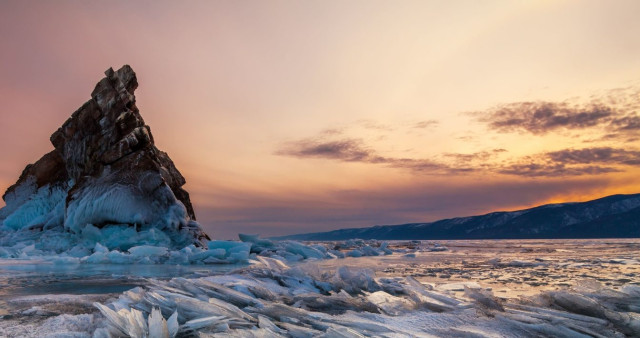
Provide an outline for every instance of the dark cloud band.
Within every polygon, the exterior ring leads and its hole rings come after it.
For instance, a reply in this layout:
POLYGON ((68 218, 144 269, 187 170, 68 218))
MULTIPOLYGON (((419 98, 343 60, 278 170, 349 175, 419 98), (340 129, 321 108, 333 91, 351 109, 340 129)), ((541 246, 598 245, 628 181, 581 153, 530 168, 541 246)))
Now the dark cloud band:
POLYGON ((595 126, 611 124, 615 116, 619 113, 610 107, 594 105, 589 107, 571 107, 565 103, 541 102, 520 102, 501 106, 485 113, 479 120, 488 124, 491 129, 505 132, 518 131, 524 131, 536 134, 544 134, 560 128, 573 129, 582 129, 595 126))
POLYGON ((310 158, 373 164, 382 164, 389 167, 407 169, 419 174, 438 175, 449 174, 494 173, 525 177, 558 177, 607 174, 614 172, 622 172, 624 167, 635 166, 640 166, 640 151, 606 147, 596 147, 577 149, 566 149, 517 158, 509 162, 498 163, 494 160, 498 154, 507 152, 503 149, 497 149, 468 154, 449 153, 443 154, 443 160, 388 157, 378 155, 376 151, 364 145, 363 141, 353 139, 331 140, 315 139, 317 140, 301 140, 285 144, 276 154, 304 159, 310 158))
POLYGON ((540 135, 559 130, 582 130, 592 128, 598 128, 609 133, 616 138, 629 139, 629 132, 640 131, 640 117, 637 112, 640 108, 640 90, 637 85, 624 88, 615 89, 600 97, 593 96, 588 104, 573 104, 568 101, 560 102, 537 101, 533 102, 518 102, 500 105, 487 110, 471 113, 481 122, 486 123, 490 129, 502 132, 523 132, 540 135))
POLYGON ((352 162, 370 162, 372 157, 372 152, 364 147, 361 141, 353 139, 345 139, 334 141, 311 140, 309 139, 289 143, 275 153, 277 154, 302 158, 321 158, 338 160, 352 162))

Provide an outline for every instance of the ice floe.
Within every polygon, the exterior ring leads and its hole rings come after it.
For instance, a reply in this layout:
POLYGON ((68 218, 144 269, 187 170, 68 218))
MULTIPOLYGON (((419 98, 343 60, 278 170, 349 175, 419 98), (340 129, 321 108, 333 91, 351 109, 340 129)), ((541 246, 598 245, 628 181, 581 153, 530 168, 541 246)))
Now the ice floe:
POLYGON ((6 227, 0 227, 0 258, 27 260, 47 260, 55 263, 68 264, 80 263, 97 264, 245 264, 259 256, 271 257, 290 262, 312 259, 316 260, 354 257, 388 255, 393 253, 386 242, 374 241, 354 241, 347 246, 330 243, 305 244, 297 241, 276 241, 260 238, 256 235, 239 235, 240 241, 211 240, 206 242, 204 247, 197 247, 192 244, 177 248, 172 245, 176 242, 164 232, 154 227, 141 227, 137 229, 127 225, 112 225, 101 229, 89 224, 82 229, 79 235, 66 231, 61 227, 44 232, 22 229, 17 231, 6 227))
MULTIPOLYGON (((187 256, 212 251, 200 261, 210 258, 227 259, 236 253, 250 262, 224 274, 163 279, 145 278, 127 291, 106 295, 50 295, 12 296, 5 302, 12 312, 0 314, 0 336, 19 337, 51 336, 56 337, 171 337, 176 336, 221 337, 514 337, 623 337, 640 335, 640 284, 636 277, 635 246, 625 252, 583 254, 555 253, 544 256, 544 266, 534 259, 540 252, 521 253, 517 246, 512 254, 501 252, 499 261, 492 258, 497 255, 485 246, 482 253, 466 242, 446 242, 447 247, 467 248, 454 259, 452 254, 423 250, 434 246, 414 243, 384 243, 369 241, 319 243, 278 242, 251 236, 241 236, 242 241, 210 241, 208 250, 188 246, 183 254, 187 256), (563 271, 600 271, 598 278, 576 277, 572 285, 551 287, 532 288, 516 297, 502 293, 502 286, 509 285, 515 276, 543 277, 551 281, 563 271), (366 257, 338 259, 331 252, 366 251, 363 246, 369 246, 380 254, 366 257), (402 258, 411 250, 419 255, 414 259, 402 258), (438 272, 433 276, 422 273, 423 269, 438 272), (393 255, 384 255, 383 247, 391 250, 393 255), (296 256, 287 260, 285 252, 296 256), (514 261, 535 264, 510 264, 514 261)), ((128 257, 169 257, 172 251, 162 247, 144 245, 117 252, 128 257)), ((114 253, 106 246, 95 242, 90 254, 102 257, 114 253)), ((38 250, 34 245, 28 251, 38 250)))
POLYGON ((514 300, 501 299, 487 289, 475 284, 462 285, 463 293, 451 293, 459 287, 440 287, 435 290, 411 277, 379 278, 370 270, 344 267, 329 271, 321 270, 312 264, 290 267, 283 263, 276 266, 271 257, 236 274, 191 279, 177 278, 166 281, 152 281, 148 286, 132 289, 107 305, 95 303, 109 322, 107 330, 113 334, 127 334, 134 337, 150 337, 151 332, 161 332, 163 337, 170 337, 167 332, 205 336, 274 337, 344 337, 465 336, 474 337, 515 336, 618 337, 640 335, 640 318, 634 305, 640 303, 639 287, 630 287, 615 291, 598 286, 579 293, 572 291, 543 292, 535 296, 514 300), (178 327, 177 331, 171 331, 168 327, 178 327))

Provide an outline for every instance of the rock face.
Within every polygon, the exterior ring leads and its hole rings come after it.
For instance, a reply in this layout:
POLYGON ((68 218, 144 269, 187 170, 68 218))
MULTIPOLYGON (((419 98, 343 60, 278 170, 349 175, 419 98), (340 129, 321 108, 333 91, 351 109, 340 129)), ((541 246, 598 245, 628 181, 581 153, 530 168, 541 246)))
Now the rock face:
POLYGON ((110 68, 105 72, 106 77, 99 81, 91 95, 91 99, 82 105, 50 138, 55 149, 33 164, 27 166, 16 183, 7 190, 3 196, 7 206, 0 211, 0 220, 5 228, 21 229, 25 228, 45 230, 61 226, 72 232, 79 233, 89 224, 98 228, 110 225, 128 225, 138 228, 152 228, 169 233, 173 245, 181 245, 190 242, 202 246, 208 237, 195 221, 195 214, 188 194, 182 187, 186 181, 167 154, 156 147, 150 129, 143 120, 136 105, 134 92, 138 85, 136 75, 130 66, 126 65, 116 71, 110 68))

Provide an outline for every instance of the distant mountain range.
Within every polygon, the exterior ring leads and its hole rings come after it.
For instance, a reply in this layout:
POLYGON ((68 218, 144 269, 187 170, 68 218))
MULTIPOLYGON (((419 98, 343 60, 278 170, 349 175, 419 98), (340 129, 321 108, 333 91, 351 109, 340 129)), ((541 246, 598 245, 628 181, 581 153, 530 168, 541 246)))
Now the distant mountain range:
POLYGON ((396 225, 381 225, 365 228, 351 228, 325 232, 301 234, 280 237, 276 239, 315 240, 378 239, 383 240, 434 239, 500 239, 573 238, 621 238, 640 237, 640 193, 630 195, 614 195, 586 202, 549 204, 523 210, 507 212, 495 212, 484 215, 446 219, 428 223, 415 223, 396 225))

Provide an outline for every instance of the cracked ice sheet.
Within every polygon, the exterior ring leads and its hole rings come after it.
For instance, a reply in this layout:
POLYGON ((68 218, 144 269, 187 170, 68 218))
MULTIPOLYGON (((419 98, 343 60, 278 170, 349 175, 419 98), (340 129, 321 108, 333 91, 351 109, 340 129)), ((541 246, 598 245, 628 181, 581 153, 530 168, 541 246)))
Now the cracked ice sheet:
MULTIPOLYGON (((201 336, 274 336, 278 335, 353 336, 357 334, 376 336, 403 336, 407 335, 492 337, 563 336, 618 336, 639 334, 640 293, 638 275, 639 240, 593 240, 585 241, 443 241, 450 250, 446 252, 417 252, 416 259, 404 258, 402 252, 387 256, 315 261, 296 264, 263 258, 264 262, 242 270, 201 278, 165 280, 151 279, 145 281, 142 288, 101 299, 86 300, 81 308, 73 297, 62 297, 57 303, 67 305, 64 313, 47 314, 42 303, 33 298, 22 296, 21 311, 0 321, 7 336, 29 336, 36 333, 51 318, 58 318, 70 328, 58 326, 62 330, 78 330, 63 315, 90 315, 103 320, 97 309, 85 305, 93 300, 116 309, 138 309, 146 322, 155 305, 165 307, 161 313, 166 322, 177 307, 179 324, 184 330, 195 328, 201 336), (7 328, 15 329, 27 325, 29 330, 7 332, 7 328)), ((106 327, 84 325, 85 336, 109 331, 106 327)), ((410 243, 395 242, 389 245, 395 250, 413 250, 410 243)))
MULTIPOLYGON (((278 272, 256 268, 247 271, 242 275, 233 275, 195 279, 176 279, 154 282, 152 286, 132 290, 110 304, 112 310, 106 310, 110 317, 118 310, 121 315, 110 321, 117 323, 137 323, 127 309, 138 309, 147 314, 158 309, 165 317, 177 313, 181 334, 189 334, 196 330, 206 336, 245 336, 265 334, 270 337, 279 334, 286 336, 414 336, 418 335, 492 337, 519 336, 607 336, 640 335, 640 318, 634 305, 640 302, 640 287, 629 286, 617 291, 592 285, 578 293, 579 289, 542 293, 536 297, 522 299, 518 301, 498 298, 485 289, 465 289, 465 295, 461 296, 445 291, 437 291, 408 277, 397 277, 393 280, 375 277, 366 269, 342 268, 334 272, 319 270, 315 267, 299 267, 278 272), (430 311, 431 299, 436 299, 450 307, 430 311), (422 298, 417 295, 428 295, 433 298, 422 298)), ((144 321, 140 327, 127 328, 130 332, 144 329, 144 321)))

